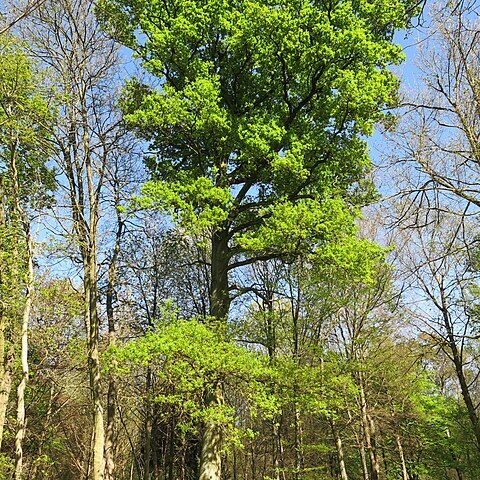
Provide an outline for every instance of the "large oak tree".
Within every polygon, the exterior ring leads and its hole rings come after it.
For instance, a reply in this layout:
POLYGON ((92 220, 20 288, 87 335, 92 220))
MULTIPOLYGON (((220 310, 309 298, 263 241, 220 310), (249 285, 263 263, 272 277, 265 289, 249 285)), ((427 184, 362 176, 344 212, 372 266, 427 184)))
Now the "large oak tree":
MULTIPOLYGON (((157 79, 155 87, 133 79, 124 91, 123 106, 126 122, 151 145, 148 163, 155 179, 144 187, 145 203, 166 209, 184 226, 205 233, 210 248, 210 316, 222 323, 229 313, 232 286, 228 272, 254 262, 280 256, 292 256, 316 246, 324 246, 354 234, 354 221, 360 204, 368 199, 372 191, 364 181, 370 166, 365 137, 372 134, 374 124, 382 118, 384 107, 396 101, 397 80, 387 67, 402 60, 401 48, 393 44, 394 31, 405 27, 415 9, 414 2, 395 0, 318 1, 292 0, 281 2, 258 0, 239 2, 223 0, 185 1, 106 0, 99 5, 98 12, 108 28, 118 40, 133 50, 150 76, 157 79)), ((212 421, 205 424, 200 471, 200 480, 220 478, 221 428, 212 421)), ((207 395, 211 405, 222 401, 220 387, 207 395)))

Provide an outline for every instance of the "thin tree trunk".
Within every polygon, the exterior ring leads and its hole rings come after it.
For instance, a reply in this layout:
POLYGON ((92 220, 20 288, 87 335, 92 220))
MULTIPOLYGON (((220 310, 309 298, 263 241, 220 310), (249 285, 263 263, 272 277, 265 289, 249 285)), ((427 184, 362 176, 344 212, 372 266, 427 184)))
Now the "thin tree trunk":
POLYGON ((115 467, 114 458, 115 436, 115 421, 116 399, 116 384, 112 374, 110 373, 107 397, 107 422, 105 436, 105 480, 114 480, 114 471, 115 467))
POLYGON ((273 457, 272 461, 274 469, 275 475, 275 480, 280 480, 280 468, 279 457, 280 453, 279 442, 278 436, 279 436, 278 430, 279 430, 274 418, 272 421, 272 443, 273 451, 272 453, 273 457))
POLYGON ((23 310, 21 337, 21 365, 22 373, 21 380, 17 388, 17 430, 15 442, 15 455, 16 459, 15 470, 15 480, 21 480, 23 476, 23 443, 26 433, 25 393, 26 388, 29 376, 28 353, 28 334, 30 315, 32 304, 32 295, 34 276, 32 242, 28 225, 25 222, 24 226, 26 235, 27 264, 28 266, 27 281, 25 293, 25 302, 23 310))
MULTIPOLYGON (((294 446, 295 464, 294 479, 299 480, 301 477, 304 464, 303 451, 303 434, 301 424, 301 414, 299 404, 297 400, 298 396, 299 387, 297 379, 295 378, 293 387, 294 399, 294 446)), ((298 365, 300 360, 300 346, 299 323, 300 313, 299 309, 300 303, 300 288, 296 288, 296 295, 290 283, 291 310, 293 325, 293 355, 295 363, 298 365)))
MULTIPOLYGON (((114 309, 115 286, 117 274, 117 261, 120 250, 120 246, 124 223, 120 217, 120 213, 117 209, 117 229, 112 257, 109 264, 107 281, 106 302, 106 308, 107 316, 109 345, 114 346, 116 339, 114 309)), ((114 460, 115 438, 115 416, 117 395, 115 378, 113 373, 109 373, 109 379, 107 401, 107 422, 105 438, 105 480, 114 480, 115 458, 114 460)), ((118 197, 115 204, 119 204, 118 197)))
MULTIPOLYGON (((152 437, 152 444, 151 457, 153 469, 152 474, 152 480, 160 480, 160 468, 159 470, 160 461, 158 457, 158 438, 159 430, 157 422, 155 420, 155 412, 152 421, 152 431, 151 429, 152 434, 151 439, 152 437)), ((173 475, 173 469, 172 472, 173 475)), ((173 419, 172 422, 173 424, 173 419)))
POLYGON ((89 341, 88 358, 89 376, 93 407, 93 480, 103 480, 104 476, 104 424, 100 385, 101 378, 99 358, 99 328, 96 295, 96 263, 94 254, 92 253, 85 270, 85 293, 87 313, 87 317, 89 325, 89 341))
MULTIPOLYGON (((302 438, 301 422, 300 417, 300 411, 297 400, 295 400, 294 415, 294 453, 295 457, 294 480, 299 480, 300 479, 303 466, 302 438)), ((295 383, 294 387, 294 391, 295 399, 297 396, 298 387, 295 383)))
POLYGON ((282 480, 286 480, 285 455, 285 451, 283 441, 282 432, 283 414, 282 412, 280 419, 280 424, 278 430, 278 442, 280 457, 280 461, 282 477, 282 480))
MULTIPOLYGON (((361 421, 360 428, 360 433, 354 426, 352 427, 353 433, 357 442, 360 455, 361 464, 362 468, 362 476, 363 480, 369 480, 369 476, 367 462, 365 452, 364 437, 363 432, 362 423, 361 421)), ((353 423, 353 417, 350 408, 347 408, 348 419, 350 423, 353 423)))
MULTIPOLYGON (((12 374, 14 353, 13 348, 13 343, 6 352, 6 341, 5 337, 6 319, 3 302, 0 305, 0 452, 2 447, 4 426, 5 425, 8 402, 12 386, 12 374)), ((0 224, 4 229, 6 225, 4 206, 4 180, 2 175, 0 179, 1 196, 0 201, 0 224)), ((4 284, 4 279, 0 277, 0 283, 4 284)))
POLYGON ((21 205, 20 200, 20 185, 16 160, 16 152, 18 140, 15 137, 11 139, 11 160, 10 164, 12 181, 15 211, 15 223, 22 227, 23 232, 25 236, 25 249, 27 264, 27 272, 25 288, 25 294, 21 327, 21 379, 17 388, 17 413, 16 424, 17 430, 15 440, 15 480, 21 480, 23 476, 23 443, 26 433, 25 392, 29 376, 28 353, 28 333, 30 316, 32 304, 32 294, 34 278, 33 255, 33 248, 30 230, 30 225, 21 205))
MULTIPOLYGON (((9 397, 12 384, 13 354, 12 345, 6 353, 6 341, 5 337, 6 319, 4 303, 0 301, 0 452, 2 444, 4 428, 9 397)), ((4 204, 5 196, 3 174, 0 178, 0 226, 5 230, 6 222, 4 204)), ((0 269, 0 285, 3 285, 5 282, 0 269)))
POLYGON ((402 474, 402 480, 408 480, 408 474, 406 466, 405 458, 403 448, 401 442, 400 436, 395 434, 395 438, 396 444, 399 454, 401 464, 402 474))
POLYGON ((467 380, 464 373, 463 356, 457 345, 457 340, 451 323, 444 291, 445 290, 441 289, 441 308, 443 319, 447 334, 448 346, 451 352, 457 378, 458 379, 463 400, 467 409, 468 416, 472 427, 476 442, 476 447, 479 452, 480 450, 480 423, 467 380))
POLYGON ((5 324, 0 329, 0 348, 2 352, 2 358, 0 366, 1 370, 0 371, 1 378, 0 387, 0 452, 2 447, 4 426, 5 425, 8 402, 12 386, 12 374, 14 354, 13 353, 13 348, 10 348, 6 355, 4 351, 5 347, 5 341, 4 334, 5 324))
POLYGON ((370 480, 368 469, 366 456, 365 451, 365 447, 362 440, 359 448, 361 460, 362 469, 363 477, 364 480, 370 480))
POLYGON ((173 416, 172 416, 170 424, 168 456, 168 480, 174 480, 174 463, 175 441, 175 424, 173 416))
POLYGON ((360 400, 361 418, 362 423, 362 427, 370 461, 370 472, 372 480, 379 480, 379 476, 380 468, 378 461, 376 457, 375 447, 373 443, 371 431, 371 425, 368 418, 367 409, 366 399, 363 382, 363 377, 359 373, 360 400))
POLYGON ((348 480, 348 476, 346 471, 343 448, 341 439, 335 422, 332 418, 330 421, 331 428, 335 442, 336 447, 339 466, 341 478, 343 480, 348 480))
POLYGON ((83 144, 85 167, 89 201, 88 234, 86 239, 87 245, 87 257, 84 261, 85 268, 84 279, 86 297, 87 315, 90 333, 89 342, 89 355, 88 362, 94 412, 94 443, 93 480, 104 480, 104 457, 105 439, 103 409, 101 394, 101 378, 99 352, 99 322, 97 306, 97 242, 99 211, 97 188, 95 188, 90 143, 87 100, 84 92, 89 91, 84 78, 82 78, 81 115, 83 131, 83 144))
MULTIPOLYGON (((374 464, 372 466, 372 471, 375 471, 372 474, 372 478, 380 479, 381 474, 381 470, 379 461, 378 457, 377 442, 377 438, 376 427, 374 422, 371 416, 367 413, 368 424, 370 432, 371 449, 372 451, 374 464)), ((385 476, 387 473, 385 471, 385 476)))
POLYGON ((150 480, 150 465, 151 461, 152 441, 152 411, 150 398, 151 384, 151 371, 150 367, 147 367, 146 384, 145 388, 146 392, 145 417, 145 442, 144 447, 145 451, 144 456, 144 480, 150 480))

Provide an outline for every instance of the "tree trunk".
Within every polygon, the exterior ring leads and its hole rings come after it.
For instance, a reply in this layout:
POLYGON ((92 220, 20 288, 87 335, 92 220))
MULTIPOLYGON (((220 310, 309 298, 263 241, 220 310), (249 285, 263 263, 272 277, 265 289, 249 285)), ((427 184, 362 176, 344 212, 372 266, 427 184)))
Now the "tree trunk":
POLYGON ((282 476, 282 480, 286 480, 286 469, 285 452, 283 439, 282 432, 283 417, 283 413, 281 413, 279 428, 277 429, 278 435, 278 443, 280 458, 280 464, 282 476))
POLYGON ((112 374, 110 374, 107 398, 107 423, 105 435, 105 480, 114 480, 114 470, 115 466, 114 459, 115 435, 115 420, 116 398, 116 384, 112 374))
POLYGON ((27 265, 27 273, 25 287, 25 293, 21 327, 21 378, 17 388, 17 417, 16 422, 17 430, 15 440, 15 480, 21 480, 23 476, 23 443, 26 433, 25 392, 29 376, 28 353, 28 334, 30 315, 32 304, 32 294, 34 278, 33 255, 33 248, 30 230, 30 225, 27 217, 21 205, 20 194, 20 182, 17 167, 16 156, 18 140, 15 134, 11 139, 11 144, 10 148, 11 154, 10 164, 13 192, 13 198, 15 214, 15 225, 22 229, 25 236, 25 249, 27 265))
POLYGON ((144 465, 144 480, 150 480, 150 466, 151 462, 152 440, 152 410, 150 397, 151 385, 151 371, 150 367, 147 367, 146 384, 145 388, 146 392, 145 413, 145 424, 144 465))
MULTIPOLYGON (((4 428, 9 397, 11 389, 12 379, 13 355, 12 345, 6 353, 6 344, 5 333, 7 320, 3 302, 0 302, 0 452, 2 444, 4 428)), ((4 179, 3 174, 0 178, 0 226, 5 230, 6 224, 4 202, 5 198, 4 179)), ((0 286, 5 283, 1 270, 0 271, 0 286)))
POLYGON ((371 416, 367 413, 368 424, 370 432, 370 438, 372 455, 371 458, 373 460, 372 469, 372 479, 379 479, 381 475, 380 463, 379 463, 377 451, 377 438, 376 427, 374 422, 371 416))
MULTIPOLYGON (((115 288, 117 273, 117 259, 120 252, 122 232, 123 232, 123 222, 117 208, 117 229, 112 257, 109 263, 107 283, 106 300, 106 310, 107 316, 109 345, 114 346, 116 339, 114 309, 114 304, 115 288)), ((117 394, 114 374, 110 372, 109 377, 107 400, 107 423, 105 437, 105 480, 114 480, 114 476, 115 462, 114 458, 115 438, 115 415, 117 394)), ((115 204, 119 204, 118 197, 115 204)))
MULTIPOLYGON (((151 461, 153 469, 152 474, 152 480, 160 480, 160 471, 159 467, 161 462, 158 457, 158 441, 159 429, 156 421, 155 421, 155 413, 152 422, 152 442, 151 457, 151 461)), ((169 463, 169 469, 172 468, 172 476, 173 474, 173 464, 174 458, 172 455, 172 464, 169 463)), ((172 418, 172 424, 174 421, 172 418)))
MULTIPOLYGON (((205 425, 202 440, 202 444, 200 470, 199 480, 220 480, 221 476, 221 456, 223 435, 222 434, 222 426, 212 421, 207 421, 205 425)), ((222 405, 223 403, 223 397, 221 393, 220 386, 218 386, 213 393, 207 394, 206 403, 207 407, 213 404, 222 405)))
POLYGON ((10 345, 6 352, 6 341, 5 336, 6 322, 5 313, 3 310, 3 305, 0 304, 0 452, 2 447, 4 427, 6 419, 6 417, 9 398, 12 386, 12 375, 14 356, 13 344, 10 345))
POLYGON ((363 480, 370 480, 369 474, 368 471, 367 461, 365 453, 365 448, 362 440, 359 448, 361 460, 362 470, 363 476, 363 480))
POLYGON ((294 454, 295 458, 294 479, 298 480, 302 477, 303 463, 302 431, 301 426, 300 410, 298 401, 296 400, 298 393, 298 386, 295 382, 294 389, 295 400, 294 411, 294 454))
POLYGON ((395 438, 396 444, 398 450, 401 463, 402 475, 402 480, 408 480, 408 474, 406 466, 405 458, 403 448, 401 442, 400 436, 395 434, 395 438))
POLYGON ((210 315, 217 324, 223 324, 226 322, 231 300, 229 295, 228 272, 228 266, 230 253, 228 247, 228 232, 225 230, 221 230, 214 233, 212 237, 211 271, 210 288, 210 315))
POLYGON ((88 111, 86 93, 88 89, 87 81, 82 76, 81 81, 82 87, 81 92, 81 117, 83 128, 83 144, 86 180, 87 180, 89 212, 88 219, 87 235, 85 240, 84 275, 85 298, 86 304, 89 335, 89 345, 88 360, 90 383, 94 413, 94 437, 93 480, 104 480, 104 457, 105 439, 103 409, 101 394, 101 377, 99 353, 99 334, 98 299, 97 252, 99 209, 98 187, 95 186, 92 159, 90 134, 88 127, 88 111))
POLYGON ((272 421, 272 448, 273 450, 272 454, 273 458, 272 461, 275 474, 275 480, 280 480, 280 466, 279 457, 280 453, 279 442, 279 429, 275 418, 272 421))
POLYGON ((32 242, 28 225, 25 221, 24 226, 26 237, 27 263, 28 267, 27 282, 25 292, 25 302, 23 310, 21 337, 21 365, 22 373, 21 380, 17 388, 17 430, 15 442, 15 455, 16 459, 15 472, 15 480, 21 480, 23 476, 23 443, 26 432, 25 394, 29 375, 28 354, 28 332, 31 308, 32 306, 32 293, 34 277, 32 242))
POLYGON ((341 438, 338 431, 335 421, 331 418, 330 423, 333 435, 335 442, 337 452, 339 467, 341 478, 341 480, 348 480, 348 478, 345 465, 343 448, 341 438))
POLYGON ((12 386, 12 374, 14 354, 12 347, 5 355, 5 332, 4 334, 5 325, 2 325, 0 329, 0 349, 3 358, 0 361, 0 374, 1 378, 0 383, 0 452, 2 446, 3 438, 3 434, 9 398, 12 386))
MULTIPOLYGON (((356 441, 358 445, 358 449, 359 451, 362 469, 362 480, 370 480, 369 477, 367 462, 365 453, 364 436, 363 432, 362 421, 360 423, 360 429, 356 429, 354 425, 352 425, 352 430, 356 441)), ((347 408, 347 411, 349 423, 353 423, 353 417, 350 408, 347 408)))
POLYGON ((99 322, 97 308, 96 275, 96 260, 95 251, 93 248, 89 253, 85 267, 85 275, 84 282, 86 309, 88 340, 88 360, 89 376, 92 399, 93 411, 93 480, 103 480, 104 476, 104 441, 105 443, 103 411, 100 386, 101 376, 99 358, 99 322))
POLYGON ((168 462, 167 460, 168 466, 168 471, 167 480, 174 480, 174 465, 175 461, 174 457, 175 449, 175 422, 173 416, 172 416, 169 427, 168 444, 168 462))
MULTIPOLYGON (((222 330, 225 326, 230 305, 228 282, 228 264, 229 260, 228 241, 228 233, 225 229, 214 233, 212 237, 212 246, 210 292, 210 314, 216 326, 222 330)), ((222 426, 213 421, 206 420, 203 430, 199 480, 221 480, 221 473, 222 426)), ((207 408, 213 405, 223 405, 222 385, 218 385, 211 391, 205 393, 205 404, 207 408)))
POLYGON ((363 378, 361 374, 359 374, 360 400, 361 417, 362 427, 366 445, 368 451, 370 462, 370 474, 372 480, 379 480, 380 474, 380 466, 377 459, 376 454, 375 448, 372 437, 371 430, 371 425, 367 411, 366 399, 363 382, 363 378))
POLYGON ((451 323, 446 300, 443 288, 441 291, 441 303, 443 319, 447 334, 448 346, 451 352, 451 357, 453 361, 457 378, 459 382, 462 396, 466 407, 468 415, 473 431, 475 437, 477 450, 480 451, 480 424, 476 408, 474 404, 470 390, 463 368, 463 363, 462 352, 458 349, 456 337, 451 323))

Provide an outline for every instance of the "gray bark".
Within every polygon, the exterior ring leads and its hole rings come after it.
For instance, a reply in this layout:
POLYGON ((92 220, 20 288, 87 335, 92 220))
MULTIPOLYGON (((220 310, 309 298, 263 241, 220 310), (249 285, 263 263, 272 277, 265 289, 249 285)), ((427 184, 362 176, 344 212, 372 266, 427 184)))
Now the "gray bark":
POLYGON ((338 460, 340 473, 342 480, 348 480, 348 477, 345 465, 343 447, 340 435, 335 421, 331 418, 330 423, 332 431, 334 437, 338 460))
POLYGON ((401 464, 402 474, 402 480, 409 480, 408 478, 408 474, 406 466, 405 458, 403 448, 401 442, 400 436, 395 434, 395 438, 396 444, 399 454, 401 464))

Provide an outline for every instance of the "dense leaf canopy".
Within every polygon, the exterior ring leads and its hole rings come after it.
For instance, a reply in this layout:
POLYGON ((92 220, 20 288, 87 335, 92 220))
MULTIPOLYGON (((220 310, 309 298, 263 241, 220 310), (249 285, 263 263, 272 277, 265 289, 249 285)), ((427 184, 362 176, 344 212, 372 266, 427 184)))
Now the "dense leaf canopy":
POLYGON ((300 240, 306 236, 323 240, 327 232, 344 231, 349 222, 340 211, 355 212, 347 206, 365 202, 372 189, 353 187, 363 182, 370 165, 365 139, 383 115, 383 108, 396 102, 397 78, 386 68, 403 60, 401 48, 392 43, 394 30, 405 27, 409 5, 400 1, 353 1, 331 2, 291 1, 284 2, 260 1, 237 2, 220 0, 152 2, 114 0, 100 3, 99 12, 110 31, 140 58, 145 69, 156 79, 155 86, 134 79, 125 90, 122 104, 128 124, 150 143, 149 165, 159 183, 149 184, 144 191, 151 201, 180 214, 180 220, 190 220, 195 211, 203 226, 223 226, 242 249, 291 251, 299 245, 290 238, 283 246, 281 240, 294 222, 300 240), (324 213, 331 210, 333 214, 327 226, 324 213))

